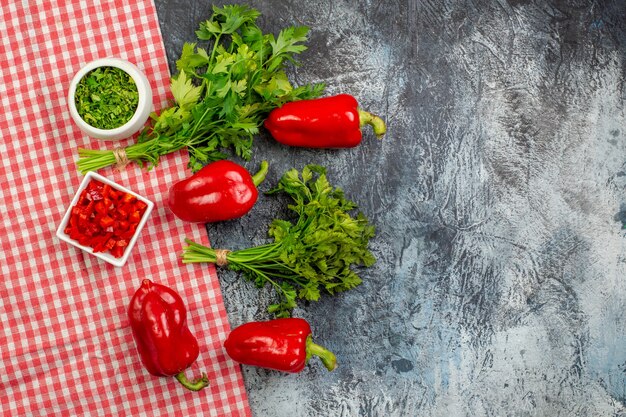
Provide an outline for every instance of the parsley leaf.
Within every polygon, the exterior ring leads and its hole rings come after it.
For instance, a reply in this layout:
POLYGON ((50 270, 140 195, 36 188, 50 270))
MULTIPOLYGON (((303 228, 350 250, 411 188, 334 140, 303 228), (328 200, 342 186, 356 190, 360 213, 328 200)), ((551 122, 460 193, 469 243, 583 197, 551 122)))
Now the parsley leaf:
MULTIPOLYGON (((316 84, 293 87, 285 72, 288 64, 297 64, 295 56, 304 51, 309 29, 303 26, 291 26, 280 31, 277 36, 263 33, 256 22, 260 15, 258 11, 246 5, 228 5, 221 7, 214 6, 211 17, 200 24, 196 32, 197 42, 184 43, 180 57, 176 63, 177 73, 172 76, 171 87, 174 102, 158 114, 152 113, 150 122, 140 133, 135 143, 124 149, 128 160, 153 168, 163 155, 187 148, 190 157, 189 166, 195 172, 209 161, 226 158, 228 151, 246 160, 251 159, 253 139, 270 111, 289 101, 314 98, 323 94, 324 84, 316 84)), ((111 150, 79 149, 78 169, 83 173, 105 167, 116 163, 115 153, 111 150)))
POLYGON ((172 79, 171 84, 171 90, 174 98, 179 108, 188 108, 192 105, 196 105, 202 92, 202 86, 194 86, 191 81, 186 75, 185 72, 181 72, 178 76, 172 79))
MULTIPOLYGON (((318 301, 323 292, 331 295, 354 288, 362 283, 354 267, 369 267, 375 263, 375 258, 368 248, 369 240, 375 236, 375 229, 361 212, 353 216, 349 213, 359 208, 355 203, 345 198, 343 191, 328 182, 325 168, 317 165, 307 165, 300 173, 295 169, 287 171, 274 189, 267 194, 287 194, 293 202, 287 207, 293 214, 292 219, 276 219, 271 223, 268 233, 273 242, 261 246, 232 251, 227 256, 227 267, 240 273, 260 287, 270 283, 280 297, 280 302, 271 305, 267 310, 279 317, 287 317, 295 306, 297 300, 318 301)), ((215 263, 217 259, 215 250, 186 239, 187 244, 182 257, 184 263, 201 262, 215 263)))

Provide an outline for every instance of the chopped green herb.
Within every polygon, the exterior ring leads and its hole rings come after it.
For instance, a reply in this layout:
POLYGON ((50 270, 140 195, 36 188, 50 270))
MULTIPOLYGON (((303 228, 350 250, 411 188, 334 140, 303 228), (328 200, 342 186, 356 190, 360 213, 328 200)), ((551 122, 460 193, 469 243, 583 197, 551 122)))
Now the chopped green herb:
POLYGON ((130 120, 136 111, 139 99, 137 87, 131 76, 120 68, 106 66, 96 68, 85 75, 78 83, 75 94, 75 102, 78 113, 85 122, 94 127, 101 129, 112 129, 122 126, 130 120))

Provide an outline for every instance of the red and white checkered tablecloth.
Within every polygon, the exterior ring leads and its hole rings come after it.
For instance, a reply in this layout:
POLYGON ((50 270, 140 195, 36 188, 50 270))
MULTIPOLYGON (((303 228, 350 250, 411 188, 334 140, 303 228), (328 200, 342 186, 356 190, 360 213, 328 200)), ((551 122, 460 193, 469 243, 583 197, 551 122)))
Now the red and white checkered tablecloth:
POLYGON ((113 145, 88 139, 71 121, 65 98, 72 75, 84 64, 96 58, 115 56, 130 60, 144 70, 153 87, 156 109, 166 104, 169 94, 169 73, 155 8, 151 0, 119 1, 20 0, 0 2, 0 181, 0 264, 2 279, 0 290, 0 406, 1 415, 142 416, 174 415, 233 416, 250 414, 239 366, 226 357, 221 344, 230 329, 214 268, 200 265, 183 265, 180 260, 184 236, 208 243, 204 226, 180 223, 163 204, 170 184, 188 175, 186 154, 180 153, 164 157, 156 169, 148 172, 132 165, 124 172, 104 168, 100 173, 154 201, 156 206, 127 264, 119 269, 56 239, 55 231, 82 178, 76 168, 77 147, 101 147, 113 145), (190 378, 207 371, 211 386, 197 393, 187 391, 173 379, 150 376, 139 361, 126 313, 131 296, 145 277, 176 289, 187 303, 189 326, 201 345, 199 358, 187 373, 190 378))

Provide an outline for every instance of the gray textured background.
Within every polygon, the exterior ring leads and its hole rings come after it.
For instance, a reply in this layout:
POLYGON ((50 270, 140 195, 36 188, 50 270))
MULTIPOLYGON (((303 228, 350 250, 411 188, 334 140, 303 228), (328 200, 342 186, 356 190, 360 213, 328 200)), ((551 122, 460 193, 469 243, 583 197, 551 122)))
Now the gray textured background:
MULTIPOLYGON (((284 170, 312 162, 328 166, 330 180, 343 187, 379 229, 372 246, 378 264, 363 273, 364 285, 337 297, 327 297, 294 312, 310 321, 318 342, 334 350, 341 366, 330 374, 316 361, 296 376, 247 367, 242 368, 254 416, 609 416, 626 414, 626 249, 626 146, 625 89, 626 7, 623 1, 388 1, 263 1, 248 2, 262 12, 261 26, 272 32, 291 24, 311 26, 310 49, 301 56, 302 67, 289 73, 294 83, 326 81, 328 94, 343 92, 355 95, 363 106, 388 120, 389 134, 379 143, 368 130, 361 146, 352 150, 326 151, 283 148, 265 135, 256 139, 254 160, 246 165, 253 171, 261 159, 270 159, 271 170, 264 188, 274 184, 284 170)), ((209 16, 210 2, 155 0, 172 71, 184 41, 192 41, 198 24, 209 16)), ((262 197, 249 216, 243 220, 208 226, 213 246, 239 248, 264 241, 268 223, 282 211, 280 202, 262 197)), ((219 273, 232 325, 267 317, 263 310, 272 298, 270 291, 260 291, 231 272, 219 273)))

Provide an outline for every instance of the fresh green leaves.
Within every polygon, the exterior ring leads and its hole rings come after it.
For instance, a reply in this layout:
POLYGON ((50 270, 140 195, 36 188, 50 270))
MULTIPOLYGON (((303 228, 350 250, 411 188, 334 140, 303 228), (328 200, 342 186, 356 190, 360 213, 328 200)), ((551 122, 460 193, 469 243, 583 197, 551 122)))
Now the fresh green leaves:
POLYGON ((191 168, 195 170, 203 165, 206 160, 215 158, 216 150, 229 148, 242 159, 250 159, 252 140, 267 114, 274 108, 288 101, 316 97, 322 93, 323 85, 307 86, 294 89, 284 71, 286 62, 295 63, 294 55, 307 49, 302 43, 307 40, 308 27, 289 27, 280 32, 276 38, 271 34, 264 34, 256 24, 259 12, 244 5, 233 5, 220 8, 214 6, 212 18, 200 24, 197 34, 199 41, 209 41, 210 50, 203 48, 196 43, 184 45, 182 54, 176 65, 180 74, 186 74, 186 78, 194 80, 194 84, 186 85, 187 89, 200 89, 204 96, 200 97, 196 106, 202 109, 200 117, 191 119, 191 135, 216 138, 210 147, 189 147, 191 168))
POLYGON ((75 102, 78 113, 85 122, 94 127, 101 129, 112 129, 122 126, 130 120, 136 111, 139 99, 137 87, 131 76, 120 68, 106 66, 96 68, 87 73, 77 84, 75 95, 75 102))
POLYGON ((254 25, 256 20, 260 15, 258 11, 246 5, 227 5, 221 8, 213 5, 213 14, 211 19, 201 23, 200 28, 196 33, 198 39, 205 40, 210 40, 224 34, 233 34, 239 30, 242 26, 249 24, 254 25))
MULTIPOLYGON (((290 82, 285 71, 288 64, 297 64, 294 56, 306 50, 308 27, 287 27, 276 35, 263 33, 256 22, 261 13, 245 5, 228 5, 223 7, 213 7, 212 17, 200 24, 196 32, 197 42, 184 44, 181 54, 176 63, 177 73, 172 77, 171 88, 174 101, 171 106, 152 116, 150 125, 143 129, 138 138, 138 142, 126 148, 126 156, 135 162, 156 165, 161 155, 187 148, 190 156, 189 166, 194 172, 203 167, 207 162, 227 157, 226 150, 248 161, 251 157, 253 139, 269 112, 287 102, 318 97, 323 93, 324 84, 304 85, 296 88, 290 82)), ((111 150, 106 154, 87 150, 79 150, 80 159, 77 164, 82 172, 101 168, 116 161, 111 150)))
MULTIPOLYGON (((253 136, 257 134, 266 115, 274 108, 288 101, 313 97, 321 94, 323 86, 307 86, 294 90, 284 71, 286 61, 295 62, 293 55, 307 49, 301 43, 306 41, 307 27, 290 27, 280 32, 277 42, 272 34, 264 34, 256 24, 259 12, 245 5, 232 5, 214 8, 212 18, 202 23, 196 33, 199 41, 208 41, 208 49, 200 46, 196 43, 186 43, 176 64, 179 74, 171 81, 177 108, 183 108, 192 101, 195 109, 189 112, 175 112, 175 121, 182 121, 181 129, 174 133, 189 140, 190 166, 195 171, 202 167, 206 162, 224 157, 220 149, 231 149, 238 156, 244 159, 250 159, 253 136)), ((155 119, 155 127, 172 125, 171 114, 166 114, 155 119)), ((157 128, 152 133, 159 133, 157 128)))
MULTIPOLYGON (((293 214, 293 219, 276 219, 270 224, 269 235, 273 239, 273 243, 257 247, 234 251, 228 254, 228 268, 241 272, 260 287, 271 284, 282 299, 269 307, 268 311, 280 317, 288 316, 298 300, 317 301, 323 292, 331 294, 352 289, 362 282, 354 267, 361 266, 369 267, 375 263, 375 258, 368 249, 369 240, 375 236, 375 229, 361 212, 354 216, 349 213, 359 208, 355 203, 345 198, 343 191, 329 184, 324 167, 309 164, 300 172, 295 169, 286 171, 276 187, 267 194, 287 194, 293 202, 288 207, 293 214)), ((183 255, 183 262, 216 262, 213 250, 187 240, 189 244, 183 255)))
POLYGON ((345 198, 342 190, 334 187, 328 182, 324 168, 314 165, 304 167, 301 173, 293 169, 284 174, 278 186, 269 193, 286 193, 295 202, 288 207, 298 216, 296 223, 277 219, 270 226, 269 233, 276 243, 281 243, 280 261, 307 281, 296 281, 299 287, 298 298, 315 301, 319 299, 321 288, 331 294, 353 288, 361 283, 360 277, 350 268, 355 265, 371 266, 376 260, 367 248, 369 240, 374 236, 374 227, 370 225, 363 214, 359 212, 354 218, 349 212, 357 208, 355 203, 345 198))
POLYGON ((272 55, 268 67, 271 72, 282 65, 285 60, 293 61, 292 54, 297 54, 302 52, 307 49, 305 46, 298 43, 307 41, 308 28, 304 27, 289 27, 279 33, 278 37, 275 40, 272 35, 268 35, 268 39, 272 49, 272 55))
POLYGON ((177 77, 172 79, 171 84, 171 90, 175 101, 180 109, 187 109, 196 104, 198 101, 202 92, 202 87, 193 85, 190 79, 187 78, 185 72, 181 72, 177 77))

